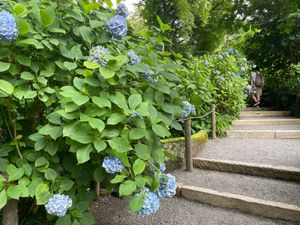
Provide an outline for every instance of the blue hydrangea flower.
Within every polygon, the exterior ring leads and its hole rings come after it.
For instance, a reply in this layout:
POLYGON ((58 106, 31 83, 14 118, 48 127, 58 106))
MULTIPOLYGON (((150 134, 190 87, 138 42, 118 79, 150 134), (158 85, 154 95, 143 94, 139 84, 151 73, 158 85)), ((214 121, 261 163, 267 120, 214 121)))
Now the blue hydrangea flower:
POLYGON ((137 56, 133 50, 131 50, 127 52, 127 56, 129 57, 129 64, 134 65, 139 63, 140 61, 139 57, 137 56))
POLYGON ((118 38, 122 38, 126 36, 127 34, 127 30, 128 30, 125 18, 123 16, 117 15, 116 15, 109 20, 107 24, 108 26, 108 31, 113 37, 118 38))
POLYGON ((231 48, 230 47, 228 51, 230 52, 228 53, 233 53, 233 49, 231 48))
MULTIPOLYGON (((159 76, 155 75, 154 72, 155 71, 150 70, 149 71, 145 72, 142 74, 149 83, 154 83, 158 81, 159 76)), ((150 66, 149 65, 145 65, 149 68, 150 69, 150 66)))
POLYGON ((133 113, 132 111, 131 117, 135 118, 133 117, 140 117, 143 121, 144 117, 139 114, 138 113, 134 111, 133 113))
POLYGON ((233 77, 234 79, 236 75, 233 71, 231 74, 232 79, 233 77))
POLYGON ((117 10, 117 15, 123 16, 125 19, 128 15, 128 10, 125 4, 122 3, 118 5, 117 10))
POLYGON ((65 215, 67 211, 72 205, 72 200, 69 196, 61 194, 54 194, 49 200, 47 204, 45 206, 47 213, 53 215, 60 217, 66 216, 65 215))
MULTIPOLYGON (((154 161, 150 161, 152 162, 149 164, 149 167, 150 171, 154 173, 155 171, 156 173, 157 168, 156 170, 155 166, 152 165, 156 163, 154 161)), ((160 172, 164 172, 166 169, 166 164, 165 163, 161 163, 160 166, 160 172)))
POLYGON ((220 54, 219 53, 218 58, 220 61, 223 60, 224 57, 220 54))
POLYGON ((254 69, 258 66, 254 64, 252 67, 254 69))
POLYGON ((250 91, 251 89, 251 85, 248 85, 247 88, 245 88, 246 91, 250 91))
POLYGON ((151 191, 147 188, 144 189, 145 197, 143 204, 143 207, 138 211, 136 212, 140 215, 144 215, 143 216, 149 215, 156 212, 159 208, 160 204, 159 198, 157 196, 154 192, 149 192, 151 191))
POLYGON ((164 198, 170 198, 174 196, 175 196, 176 192, 176 179, 173 175, 169 174, 160 174, 159 177, 159 181, 160 185, 158 190, 157 192, 159 197, 164 198))
POLYGON ((91 49, 89 53, 89 61, 97 63, 102 66, 105 66, 109 60, 105 59, 105 55, 109 55, 110 54, 109 50, 105 48, 102 46, 96 46, 91 49))
POLYGON ((180 116, 181 118, 185 118, 189 116, 192 111, 196 109, 195 108, 193 105, 186 101, 183 102, 184 108, 184 109, 181 114, 180 116))
POLYGON ((108 173, 112 174, 120 172, 124 169, 124 166, 121 161, 119 157, 113 156, 107 156, 106 158, 105 156, 102 166, 106 171, 108 173))
POLYGON ((225 80, 225 78, 224 77, 220 77, 220 79, 223 83, 225 80))
POLYGON ((220 75, 221 72, 217 70, 216 73, 216 75, 220 75))
POLYGON ((0 39, 6 41, 10 41, 15 40, 18 36, 18 30, 15 18, 14 17, 10 12, 5 11, 1 11, 0 14, 0 39))
POLYGON ((204 65, 207 66, 209 65, 208 61, 206 60, 205 59, 204 65))

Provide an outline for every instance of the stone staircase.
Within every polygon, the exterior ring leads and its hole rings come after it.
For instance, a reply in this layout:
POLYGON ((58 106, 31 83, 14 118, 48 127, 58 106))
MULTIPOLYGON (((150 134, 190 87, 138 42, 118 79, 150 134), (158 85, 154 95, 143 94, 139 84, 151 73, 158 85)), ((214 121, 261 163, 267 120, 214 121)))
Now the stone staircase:
POLYGON ((233 126, 227 133, 227 138, 264 138, 285 139, 300 139, 300 119, 298 118, 291 117, 291 111, 273 111, 268 108, 249 108, 244 111, 240 114, 240 119, 233 122, 233 126))
POLYGON ((198 156, 193 159, 194 168, 192 174, 181 170, 174 172, 178 182, 178 194, 185 198, 220 207, 237 209, 241 211, 275 219, 292 221, 300 225, 300 119, 292 118, 290 111, 273 111, 268 108, 249 108, 242 112, 239 120, 235 121, 232 128, 228 132, 227 138, 213 140, 209 140, 198 156))

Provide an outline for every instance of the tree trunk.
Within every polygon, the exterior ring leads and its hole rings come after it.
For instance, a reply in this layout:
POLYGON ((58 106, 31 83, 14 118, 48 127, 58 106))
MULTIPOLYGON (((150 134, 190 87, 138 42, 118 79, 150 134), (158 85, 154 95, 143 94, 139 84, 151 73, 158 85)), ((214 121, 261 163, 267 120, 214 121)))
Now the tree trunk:
POLYGON ((18 225, 18 201, 16 200, 9 200, 6 205, 2 210, 2 225, 18 225))
POLYGON ((296 117, 300 117, 300 94, 296 95, 296 102, 295 111, 295 115, 296 117))

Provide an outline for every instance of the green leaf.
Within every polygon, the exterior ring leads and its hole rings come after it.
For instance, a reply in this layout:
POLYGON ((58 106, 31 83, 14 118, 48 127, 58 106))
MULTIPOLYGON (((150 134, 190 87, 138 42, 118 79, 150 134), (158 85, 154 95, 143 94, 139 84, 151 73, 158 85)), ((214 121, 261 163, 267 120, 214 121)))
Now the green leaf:
POLYGON ((54 156, 55 155, 57 151, 59 146, 58 147, 58 142, 55 142, 51 141, 47 143, 44 150, 50 154, 52 156, 54 156))
POLYGON ((134 181, 128 180, 126 181, 120 185, 119 190, 120 197, 121 196, 128 196, 132 194, 136 189, 137 187, 134 181))
MULTIPOLYGON (((4 80, 1 80, 0 78, 0 97, 5 97, 9 96, 13 93, 14 89, 14 87, 8 82, 4 80)), ((1 64, 0 67, 1 69, 1 64)))
POLYGON ((99 97, 93 96, 92 98, 92 102, 98 106, 98 107, 102 108, 106 107, 111 108, 111 103, 108 98, 103 97, 99 97))
POLYGON ((135 176, 140 174, 144 171, 145 167, 145 165, 144 161, 140 159, 136 159, 134 163, 133 164, 133 171, 135 175, 135 176))
POLYGON ((51 16, 47 11, 47 10, 42 9, 40 10, 40 14, 42 21, 42 22, 44 26, 44 27, 48 27, 48 26, 52 25, 55 19, 55 15, 54 14, 53 16, 54 12, 50 14, 52 14, 51 16))
POLYGON ((126 139, 119 137, 120 138, 115 138, 111 140, 108 141, 109 144, 112 149, 117 151, 118 152, 127 152, 132 149, 131 145, 130 144, 126 139))
POLYGON ((94 140, 94 138, 91 133, 92 131, 90 127, 89 129, 89 125, 85 124, 87 125, 81 124, 81 122, 79 121, 75 121, 77 122, 68 123, 64 125, 63 130, 63 136, 66 136, 71 138, 71 139, 83 144, 88 144, 93 142, 94 140))
POLYGON ((27 99, 33 99, 37 96, 37 92, 35 91, 26 91, 24 95, 24 98, 27 99))
POLYGON ((137 106, 142 102, 142 98, 140 94, 135 94, 131 95, 128 99, 129 108, 133 110, 136 109, 137 106))
POLYGON ((69 179, 65 179, 61 182, 60 186, 60 190, 63 192, 68 191, 73 187, 74 183, 75 182, 69 179))
POLYGON ((84 64, 85 67, 89 69, 96 69, 100 67, 101 66, 97 63, 88 61, 85 61, 84 64))
POLYGON ((25 20, 27 19, 23 19, 17 18, 16 21, 18 29, 20 35, 26 35, 29 31, 29 25, 27 21, 25 20))
POLYGON ((2 190, 0 193, 0 209, 1 209, 6 205, 7 201, 7 195, 5 190, 2 190))
POLYGON ((142 208, 144 203, 144 198, 143 194, 138 194, 140 195, 137 195, 130 199, 130 203, 129 203, 131 211, 134 212, 136 212, 142 208))
POLYGON ((0 62, 0 72, 4 72, 8 70, 9 69, 11 64, 10 63, 0 62))
POLYGON ((47 168, 47 169, 44 175, 46 176, 44 177, 48 180, 54 181, 55 180, 57 176, 57 172, 54 170, 50 168, 47 168))
POLYGON ((12 164, 9 164, 6 169, 6 171, 9 176, 9 181, 12 182, 10 181, 15 181, 21 178, 24 174, 24 169, 22 168, 18 168, 12 164))
POLYGON ((1 175, 0 176, 0 192, 5 186, 6 179, 1 175))
POLYGON ((94 38, 91 28, 90 28, 86 26, 81 26, 80 28, 79 26, 79 31, 83 39, 90 44, 93 42, 94 38))
POLYGON ((114 177, 115 178, 111 180, 111 183, 114 184, 120 183, 128 176, 122 175, 117 175, 114 177))
POLYGON ((84 146, 83 146, 77 149, 76 155, 78 163, 79 164, 81 164, 87 162, 90 158, 90 154, 94 149, 92 145, 93 144, 89 144, 84 146))
POLYGON ((109 125, 115 125, 119 123, 125 119, 126 118, 125 115, 124 115, 120 113, 114 113, 108 118, 107 123, 109 125))
POLYGON ((72 101, 79 106, 83 105, 89 101, 89 97, 85 95, 81 94, 77 94, 77 95, 72 96, 72 101))
POLYGON ((104 0, 104 1, 107 5, 108 6, 110 7, 108 8, 112 8, 113 4, 112 4, 111 0, 104 0))
POLYGON ((34 79, 34 75, 29 72, 22 72, 21 74, 21 78, 25 80, 33 80, 34 79))
POLYGON ((42 183, 38 185, 35 191, 36 201, 37 201, 37 205, 43 205, 47 203, 50 197, 50 195, 49 188, 47 184, 42 183))
POLYGON ((94 147, 98 153, 106 149, 107 145, 105 142, 98 140, 97 140, 93 143, 94 145, 94 147))
POLYGON ((46 125, 42 127, 39 131, 40 134, 45 135, 49 135, 52 139, 56 140, 58 137, 62 136, 62 128, 58 126, 55 126, 50 124, 46 124, 46 125))
POLYGON ((135 145, 135 152, 138 157, 144 160, 149 160, 151 156, 151 151, 147 145, 142 144, 139 144, 135 145))
POLYGON ((46 164, 48 161, 45 157, 42 156, 38 158, 35 162, 35 167, 40 167, 46 164))
POLYGON ((64 62, 63 64, 69 71, 73 70, 77 68, 77 64, 72 62, 64 62))
POLYGON ((112 96, 110 96, 111 101, 115 104, 120 108, 125 110, 129 110, 127 104, 126 97, 120 92, 116 92, 116 94, 112 96))
POLYGON ((29 39, 24 39, 16 42, 18 43, 15 44, 20 45, 31 45, 35 46, 36 49, 42 49, 44 48, 42 44, 37 40, 33 38, 27 38, 29 39))
POLYGON ((92 217, 91 213, 87 212, 83 212, 82 215, 83 216, 79 218, 79 221, 81 225, 93 225, 95 224, 95 220, 93 216, 92 217))
POLYGON ((105 67, 100 67, 100 68, 99 70, 101 75, 106 79, 108 79, 114 77, 115 73, 115 71, 113 71, 105 67))
POLYGON ((131 140, 135 140, 140 139, 146 135, 146 129, 142 128, 134 128, 130 131, 129 136, 129 137, 131 140))
POLYGON ((135 182, 137 185, 139 187, 143 189, 145 185, 146 180, 145 179, 142 175, 137 176, 135 178, 135 182))
POLYGON ((96 118, 90 118, 88 122, 93 129, 96 129, 100 132, 102 132, 105 127, 105 123, 100 119, 96 118))
POLYGON ((11 199, 19 200, 20 196, 21 196, 21 192, 19 187, 16 185, 9 185, 9 186, 6 193, 7 193, 7 196, 11 199))
POLYGON ((155 124, 152 127, 152 131, 153 129, 154 133, 161 137, 167 137, 171 135, 167 128, 159 124, 155 124))
POLYGON ((63 217, 59 217, 56 222, 55 225, 73 225, 72 223, 71 216, 72 215, 68 214, 63 217))
POLYGON ((21 17, 23 17, 27 15, 27 10, 23 4, 17 3, 19 4, 16 4, 13 8, 14 15, 21 17))

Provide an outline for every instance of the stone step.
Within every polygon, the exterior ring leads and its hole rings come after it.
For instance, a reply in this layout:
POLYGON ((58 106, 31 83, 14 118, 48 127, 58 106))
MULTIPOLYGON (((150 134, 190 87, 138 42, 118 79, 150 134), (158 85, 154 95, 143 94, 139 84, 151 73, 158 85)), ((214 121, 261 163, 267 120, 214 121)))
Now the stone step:
POLYGON ((274 108, 270 107, 247 107, 242 111, 274 111, 274 108))
POLYGON ((269 139, 300 139, 300 130, 231 130, 227 131, 227 137, 230 138, 250 138, 269 139))
POLYGON ((236 173, 250 175, 266 177, 278 179, 287 180, 300 181, 300 170, 299 168, 284 166, 278 166, 262 164, 245 162, 228 160, 221 160, 202 158, 193 158, 193 166, 200 169, 212 170, 226 172, 236 173))
POLYGON ((300 125, 270 125, 252 126, 236 125, 232 127, 231 126, 231 130, 275 130, 300 130, 300 125))
POLYGON ((235 125, 254 126, 274 125, 300 125, 300 119, 290 118, 278 118, 274 117, 276 118, 266 118, 248 119, 240 119, 235 121, 234 120, 232 124, 235 125))
POLYGON ((242 111, 240 115, 242 117, 249 117, 247 116, 254 117, 264 117, 268 116, 266 117, 279 116, 289 116, 291 115, 291 111, 242 111))
MULTIPOLYGON (((294 205, 286 204, 278 202, 268 201, 256 198, 228 193, 215 191, 215 190, 186 185, 178 184, 178 194, 182 197, 190 200, 194 200, 199 202, 208 204, 219 207, 234 209, 253 214, 270 218, 276 219, 287 220, 295 222, 300 222, 300 207, 294 205)), ((282 220, 282 224, 286 224, 282 220)))
POLYGON ((273 218, 295 221, 300 221, 300 201, 299 197, 300 193, 300 183, 288 181, 284 181, 267 178, 244 175, 223 172, 202 170, 194 168, 192 173, 180 170, 173 173, 176 176, 177 182, 182 183, 180 191, 181 196, 186 198, 195 200, 221 207, 235 208, 243 211, 260 215, 273 218))

